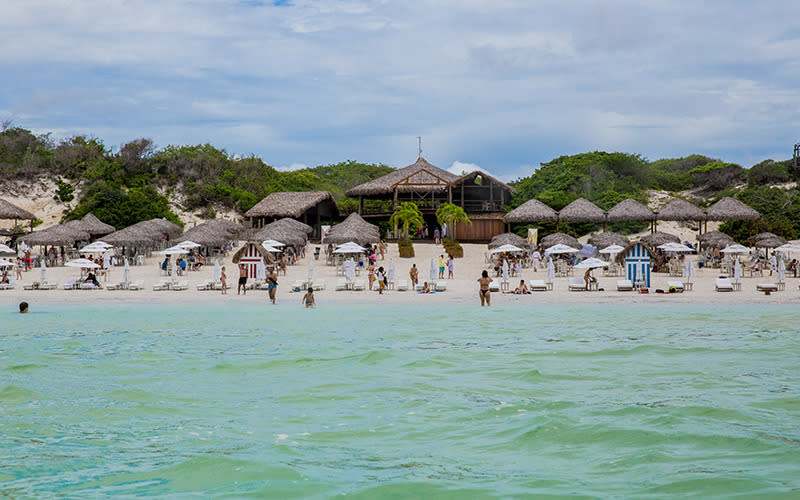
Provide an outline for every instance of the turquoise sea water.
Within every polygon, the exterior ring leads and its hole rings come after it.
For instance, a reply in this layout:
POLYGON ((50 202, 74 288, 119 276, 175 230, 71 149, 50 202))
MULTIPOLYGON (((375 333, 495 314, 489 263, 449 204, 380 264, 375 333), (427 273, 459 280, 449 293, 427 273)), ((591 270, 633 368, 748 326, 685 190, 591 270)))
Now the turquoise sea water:
POLYGON ((78 498, 117 495, 324 498, 345 494, 357 498, 504 498, 551 494, 581 497, 723 497, 796 498, 800 493, 800 388, 798 310, 795 306, 645 305, 516 305, 482 310, 465 305, 325 306, 306 311, 294 305, 35 305, 29 315, 0 312, 0 496, 62 496, 78 498))

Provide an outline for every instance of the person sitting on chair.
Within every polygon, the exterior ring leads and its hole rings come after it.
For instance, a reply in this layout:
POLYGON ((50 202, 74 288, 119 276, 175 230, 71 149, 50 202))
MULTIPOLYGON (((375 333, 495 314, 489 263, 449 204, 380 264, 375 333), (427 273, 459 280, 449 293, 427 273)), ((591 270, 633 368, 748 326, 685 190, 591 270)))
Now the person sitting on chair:
POLYGON ((94 285, 94 286, 98 288, 102 288, 101 284, 100 283, 97 279, 95 274, 94 273, 90 271, 84 281, 86 283, 90 283, 94 285))

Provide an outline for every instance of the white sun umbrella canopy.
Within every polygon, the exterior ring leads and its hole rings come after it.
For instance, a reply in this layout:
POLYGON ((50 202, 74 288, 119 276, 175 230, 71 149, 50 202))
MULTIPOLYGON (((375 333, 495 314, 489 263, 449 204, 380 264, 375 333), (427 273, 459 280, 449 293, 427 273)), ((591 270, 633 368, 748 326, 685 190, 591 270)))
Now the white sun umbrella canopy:
POLYGON ((220 281, 222 276, 220 260, 217 258, 215 260, 213 273, 213 277, 214 281, 220 281))
POLYGON ((187 249, 176 246, 175 246, 168 248, 160 252, 158 252, 162 255, 185 255, 189 253, 187 249))
POLYGON ((750 249, 740 244, 731 244, 720 250, 721 253, 730 254, 740 254, 749 253, 750 249))
POLYGON ((524 253, 525 250, 514 245, 509 244, 505 244, 490 251, 491 254, 504 253, 524 253))
POLYGON ((95 269, 100 267, 99 265, 87 259, 83 258, 80 258, 69 261, 64 264, 66 267, 85 268, 95 269))
POLYGON ((259 281, 266 281, 266 267, 264 263, 263 259, 259 259, 256 265, 256 280, 259 281))
POLYGON ((612 244, 598 251, 600 252, 597 253, 604 254, 610 254, 614 255, 619 253, 624 250, 624 247, 620 246, 621 245, 612 244))
POLYGON ((81 248, 79 251, 83 253, 97 253, 104 252, 113 247, 113 245, 100 241, 95 241, 81 248))
POLYGON ((262 245, 265 247, 270 246, 278 248, 285 246, 285 244, 273 239, 268 239, 264 241, 263 240, 262 245))
POLYGON ((47 271, 46 260, 48 259, 43 258, 41 259, 40 280, 43 282, 47 280, 46 275, 47 275, 47 271))
POLYGON ((503 281, 508 281, 509 277, 509 267, 508 263, 506 259, 503 259, 502 268, 502 277, 503 281))
POLYGON ((387 274, 387 279, 390 280, 394 280, 396 271, 395 266, 393 259, 390 259, 390 261, 388 265, 387 274))
POLYGON ((124 261, 124 265, 123 272, 122 280, 125 284, 130 282, 130 268, 128 258, 127 260, 127 256, 124 261))
POLYGON ((364 252, 364 248, 357 244, 353 242, 348 242, 338 246, 333 253, 342 254, 359 254, 364 252))
POLYGON ((6 253, 11 254, 15 253, 15 251, 7 245, 0 243, 0 253, 6 253))
POLYGON ((777 252, 785 253, 794 252, 800 252, 800 245, 794 245, 790 243, 785 244, 775 248, 774 251, 777 252))
POLYGON ((574 268, 587 269, 591 269, 604 267, 609 265, 609 263, 597 258, 592 257, 584 260, 574 266, 574 268))
POLYGON ((191 249, 200 247, 203 245, 188 240, 179 243, 173 247, 188 249, 191 249))
POLYGON ((549 255, 553 254, 576 253, 580 250, 563 244, 557 244, 552 246, 545 250, 545 254, 549 255))
POLYGON ((268 245, 262 244, 263 247, 267 252, 272 253, 278 253, 282 252, 282 250, 278 248, 268 245))
POLYGON ((694 268, 693 265, 691 257, 687 257, 686 259, 685 266, 683 270, 683 278, 685 278, 689 279, 695 276, 694 268))
POLYGON ((436 264, 435 260, 431 257, 430 264, 429 279, 431 282, 436 280, 438 276, 438 267, 436 264))
POLYGON ((656 247, 666 252, 687 253, 693 250, 685 245, 679 243, 673 242, 669 242, 656 247))
POLYGON ((554 265, 552 259, 552 257, 548 257, 547 264, 547 277, 550 281, 551 280, 555 277, 555 270, 554 265))

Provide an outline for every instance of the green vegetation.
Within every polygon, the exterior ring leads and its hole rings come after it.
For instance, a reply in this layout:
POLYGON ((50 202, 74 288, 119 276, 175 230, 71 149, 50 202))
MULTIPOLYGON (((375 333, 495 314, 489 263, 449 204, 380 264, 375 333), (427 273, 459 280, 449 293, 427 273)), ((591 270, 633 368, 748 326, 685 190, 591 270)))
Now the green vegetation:
POLYGON ((402 228, 402 234, 407 242, 410 242, 410 235, 409 231, 413 229, 415 230, 422 227, 424 223, 424 219, 417 205, 413 202, 402 202, 395 210, 390 218, 389 222, 394 226, 400 225, 402 228))
POLYGON ((443 203, 436 211, 437 220, 442 227, 446 223, 448 228, 451 228, 453 236, 452 240, 455 244, 456 238, 456 224, 460 222, 471 225, 471 221, 463 209, 455 204, 449 203, 443 203))

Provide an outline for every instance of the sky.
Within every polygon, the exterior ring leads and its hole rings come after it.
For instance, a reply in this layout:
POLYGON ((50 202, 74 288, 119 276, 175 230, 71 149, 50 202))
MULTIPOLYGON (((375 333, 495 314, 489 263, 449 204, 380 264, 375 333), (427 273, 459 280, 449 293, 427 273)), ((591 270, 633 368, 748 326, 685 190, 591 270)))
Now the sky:
POLYGON ((794 143, 800 142, 800 2, 793 0, 726 1, 460 0, 283 0, 277 1, 213 0, 8 0, 0 5, 0 120, 60 139, 80 134, 96 137, 115 150, 130 140, 147 137, 159 147, 208 143, 239 156, 256 155, 275 168, 292 169, 351 160, 402 167, 417 160, 419 135, 425 159, 457 173, 481 168, 507 181, 530 174, 539 164, 560 156, 595 150, 637 153, 651 160, 699 153, 748 166, 766 159, 790 159, 794 143))

